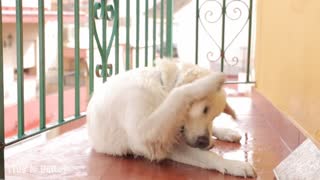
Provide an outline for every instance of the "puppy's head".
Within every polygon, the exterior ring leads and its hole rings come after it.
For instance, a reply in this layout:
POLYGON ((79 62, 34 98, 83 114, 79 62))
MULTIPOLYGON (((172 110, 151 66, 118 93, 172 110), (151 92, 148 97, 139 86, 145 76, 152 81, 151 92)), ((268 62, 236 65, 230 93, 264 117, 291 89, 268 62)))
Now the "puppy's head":
MULTIPOLYGON (((217 85, 217 91, 211 93, 206 97, 200 100, 193 102, 188 112, 184 125, 181 130, 187 144, 193 147, 201 148, 202 149, 206 149, 212 146, 211 142, 212 130, 212 123, 215 117, 219 115, 224 112, 230 115, 235 119, 235 114, 226 101, 226 96, 224 91, 222 87, 223 83, 217 85)), ((195 67, 195 69, 190 71, 185 75, 184 79, 184 83, 189 83, 197 79, 207 75, 210 73, 209 71, 201 68, 195 67)))

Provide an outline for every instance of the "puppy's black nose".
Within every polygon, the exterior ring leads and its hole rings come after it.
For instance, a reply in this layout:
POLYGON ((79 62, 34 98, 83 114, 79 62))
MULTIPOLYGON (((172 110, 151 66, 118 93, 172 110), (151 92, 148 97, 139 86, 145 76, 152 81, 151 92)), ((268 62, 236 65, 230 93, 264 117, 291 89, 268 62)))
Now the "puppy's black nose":
POLYGON ((207 136, 199 136, 197 139, 196 143, 196 147, 201 148, 206 148, 209 144, 209 137, 207 136))

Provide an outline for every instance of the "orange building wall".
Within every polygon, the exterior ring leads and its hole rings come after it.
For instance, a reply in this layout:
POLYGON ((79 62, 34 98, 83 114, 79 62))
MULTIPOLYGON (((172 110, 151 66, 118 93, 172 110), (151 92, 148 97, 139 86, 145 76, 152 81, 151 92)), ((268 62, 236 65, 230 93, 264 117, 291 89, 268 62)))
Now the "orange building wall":
POLYGON ((289 117, 292 121, 306 136, 310 138, 320 147, 320 0, 258 0, 257 5, 257 36, 256 59, 256 67, 257 89, 265 96, 281 111, 289 117))

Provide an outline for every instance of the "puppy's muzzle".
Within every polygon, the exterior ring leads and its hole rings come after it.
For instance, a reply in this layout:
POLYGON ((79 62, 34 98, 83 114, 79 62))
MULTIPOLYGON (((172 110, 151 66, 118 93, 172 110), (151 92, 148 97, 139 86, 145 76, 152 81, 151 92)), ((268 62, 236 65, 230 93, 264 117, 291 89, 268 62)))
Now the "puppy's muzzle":
POLYGON ((210 140, 208 136, 199 136, 196 141, 195 146, 199 148, 203 149, 209 146, 210 140))

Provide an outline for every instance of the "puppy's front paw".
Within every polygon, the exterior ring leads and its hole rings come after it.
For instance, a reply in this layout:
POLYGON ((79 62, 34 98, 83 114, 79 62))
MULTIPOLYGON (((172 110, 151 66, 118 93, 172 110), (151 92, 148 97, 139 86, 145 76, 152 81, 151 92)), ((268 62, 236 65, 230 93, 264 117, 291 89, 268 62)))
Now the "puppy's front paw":
POLYGON ((241 138, 241 134, 239 132, 232 130, 228 130, 228 132, 224 135, 226 136, 221 137, 223 138, 219 140, 222 140, 230 142, 240 142, 241 138))
POLYGON ((219 171, 225 174, 234 175, 232 176, 248 177, 255 177, 257 176, 255 171, 253 167, 252 167, 250 163, 246 162, 236 161, 232 161, 230 160, 224 168, 222 171, 222 169, 220 170, 219 171))
POLYGON ((215 137, 218 137, 216 138, 223 141, 232 142, 240 142, 241 138, 241 134, 237 131, 231 129, 221 128, 216 128, 213 132, 215 137))

